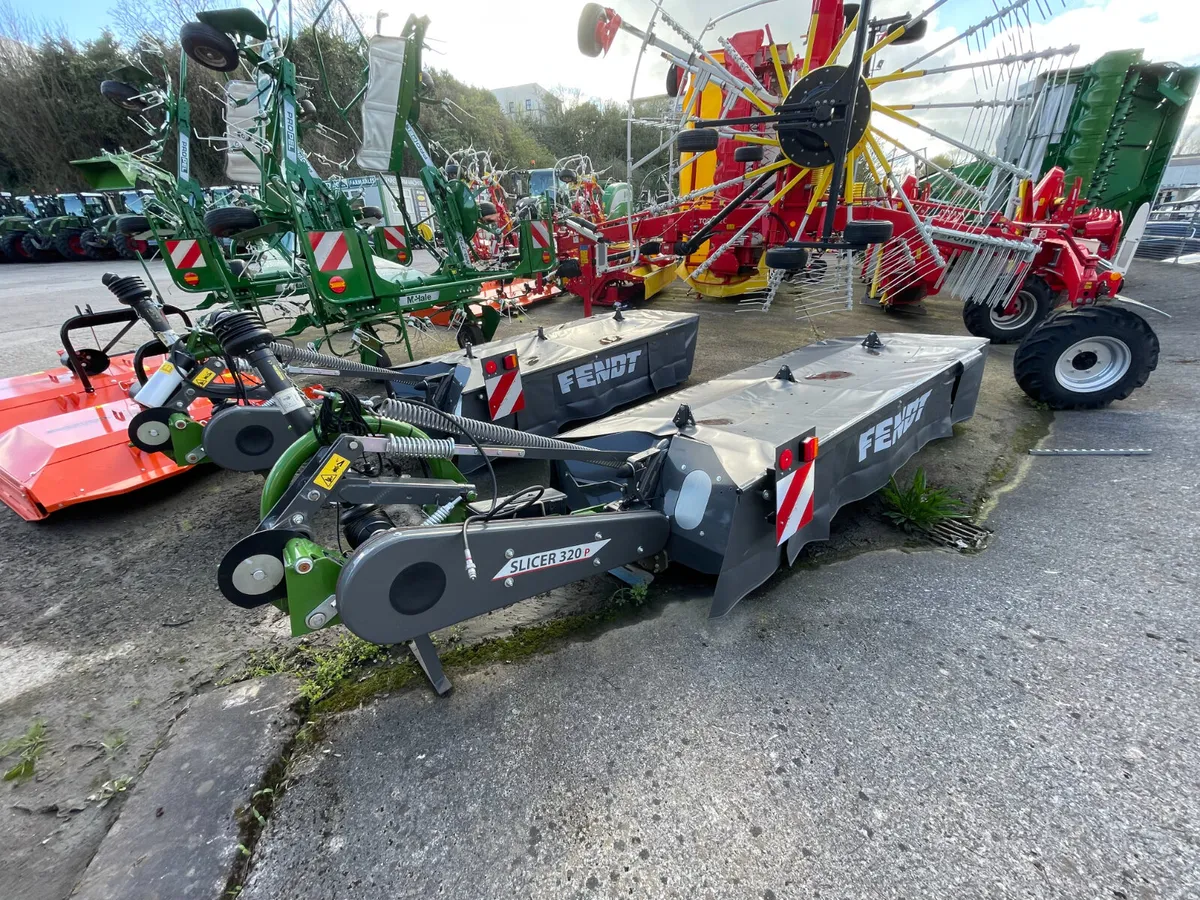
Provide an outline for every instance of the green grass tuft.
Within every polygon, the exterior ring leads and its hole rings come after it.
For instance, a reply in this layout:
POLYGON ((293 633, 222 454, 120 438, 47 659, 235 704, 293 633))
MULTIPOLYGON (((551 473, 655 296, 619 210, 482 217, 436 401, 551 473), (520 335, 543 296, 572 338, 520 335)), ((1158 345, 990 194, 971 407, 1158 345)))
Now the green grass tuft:
POLYGON ((0 760, 14 755, 18 757, 17 763, 5 771, 3 777, 4 781, 22 782, 33 776, 38 761, 47 746, 45 722, 38 718, 29 727, 24 734, 11 739, 0 745, 0 760))
POLYGON ((943 488, 930 487, 924 469, 919 467, 914 474, 912 484, 906 488, 900 488, 893 475, 888 486, 882 489, 881 496, 887 508, 885 515, 907 531, 928 531, 943 521, 965 517, 964 505, 943 488))

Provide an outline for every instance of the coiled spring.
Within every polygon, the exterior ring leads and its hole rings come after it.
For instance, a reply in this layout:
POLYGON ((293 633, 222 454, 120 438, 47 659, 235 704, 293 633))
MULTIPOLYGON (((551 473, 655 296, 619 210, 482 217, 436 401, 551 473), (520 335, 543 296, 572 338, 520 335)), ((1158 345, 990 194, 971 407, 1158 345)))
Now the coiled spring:
POLYGON ((388 446, 385 452, 389 457, 430 458, 451 459, 455 453, 455 443, 453 439, 447 438, 442 439, 422 438, 388 435, 388 446))

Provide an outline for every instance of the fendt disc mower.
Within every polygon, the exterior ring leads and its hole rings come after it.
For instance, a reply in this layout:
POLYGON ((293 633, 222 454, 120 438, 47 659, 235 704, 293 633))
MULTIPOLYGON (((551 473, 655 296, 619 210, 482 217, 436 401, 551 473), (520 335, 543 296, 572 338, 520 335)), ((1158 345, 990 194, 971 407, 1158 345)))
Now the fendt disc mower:
MULTIPOLYGON (((842 505, 872 494, 927 441, 953 435, 953 425, 973 415, 989 342, 981 338, 872 333, 858 338, 824 341, 627 410, 554 438, 454 415, 401 397, 357 412, 327 398, 317 410, 303 404, 285 414, 302 437, 285 451, 266 478, 258 527, 225 553, 217 577, 226 599, 245 608, 274 603, 287 613, 294 635, 337 624, 376 644, 408 642, 439 694, 450 689, 429 633, 603 571, 665 556, 717 579, 711 615, 724 615, 809 542, 827 538, 830 519, 842 505), (555 482, 499 495, 494 461, 513 457, 551 460, 555 482), (469 481, 453 459, 483 461, 469 481), (341 550, 322 541, 331 524, 339 530, 341 550), (424 477, 404 476, 403 466, 424 464, 424 477), (341 433, 320 423, 344 422, 341 433)), ((843 166, 832 164, 820 231, 783 249, 801 256, 817 250, 839 258, 891 238, 890 222, 854 222, 843 199, 843 166)), ((265 381, 277 365, 266 330, 243 318, 220 335, 226 351, 249 360, 265 381)), ((638 363, 627 357, 560 373, 557 382, 584 387, 638 363)), ((852 128, 825 133, 833 159, 844 159, 857 141, 852 128)), ((500 379, 517 359, 483 358, 483 377, 500 379)), ((861 70, 865 43, 859 40, 846 69, 861 70)), ((637 250, 635 226, 626 222, 626 251, 637 250)), ((813 140, 814 128, 796 131, 813 140)), ((571 224, 585 233, 583 217, 571 224)))
MULTIPOLYGON (((570 220, 560 223, 559 244, 570 289, 590 304, 646 296, 647 265, 656 273, 674 265, 690 287, 706 295, 735 297, 746 310, 768 310, 786 281, 796 285, 797 309, 804 317, 846 308, 854 299, 847 277, 852 270, 869 298, 890 314, 913 310, 934 293, 962 301, 967 329, 1000 344, 1024 339, 1015 359, 1019 385, 1031 396, 1056 408, 1092 408, 1124 397, 1144 382, 1157 363, 1157 341, 1140 315, 1119 305, 1122 274, 1115 265, 1123 224, 1119 212, 1086 208, 1079 186, 1053 167, 1036 181, 1019 149, 1053 100, 1056 80, 1039 76, 1076 52, 1077 47, 1036 48, 1029 27, 1051 13, 1033 0, 1012 0, 966 28, 929 28, 950 0, 939 0, 917 14, 873 19, 871 5, 815 0, 803 52, 773 37, 770 26, 715 39, 706 36, 720 16, 695 35, 660 5, 644 27, 632 26, 618 11, 592 3, 584 7, 579 24, 579 47, 586 56, 603 56, 622 32, 640 42, 639 68, 649 49, 659 52, 668 64, 667 93, 676 100, 664 118, 630 124, 659 127, 663 142, 678 149, 678 194, 627 217, 596 224, 570 220), (852 252, 833 253, 820 242, 845 228, 857 235, 852 252), (1032 336, 1056 307, 1056 327, 1032 336), (836 211, 827 201, 836 183, 843 201, 836 211), (874 229, 890 225, 890 237, 880 241, 874 229), (861 53, 861 67, 847 64, 861 53), (1106 313, 1086 311, 1103 303, 1106 313)), ((654 154, 628 160, 630 182, 654 154)), ((733 11, 742 14, 770 3, 766 0, 733 11)))

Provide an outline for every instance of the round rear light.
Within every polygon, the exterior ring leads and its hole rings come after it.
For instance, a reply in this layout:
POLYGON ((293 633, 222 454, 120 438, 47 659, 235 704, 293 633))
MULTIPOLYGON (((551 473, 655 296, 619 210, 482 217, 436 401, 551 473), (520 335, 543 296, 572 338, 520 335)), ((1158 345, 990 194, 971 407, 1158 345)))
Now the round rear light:
POLYGON ((329 287, 332 292, 339 294, 343 293, 346 289, 346 282, 341 276, 333 276, 329 282, 329 287))

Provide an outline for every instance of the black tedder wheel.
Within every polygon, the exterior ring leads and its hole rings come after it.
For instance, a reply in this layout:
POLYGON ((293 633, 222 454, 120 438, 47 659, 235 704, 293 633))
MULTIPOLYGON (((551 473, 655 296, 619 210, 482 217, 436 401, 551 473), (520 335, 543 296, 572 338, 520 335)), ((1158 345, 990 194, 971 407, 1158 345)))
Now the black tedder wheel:
POLYGON ((578 260, 574 259, 561 259, 557 268, 557 277, 566 279, 581 277, 582 273, 581 266, 578 260))
POLYGON ((1157 367, 1160 347, 1157 336, 1146 321, 1130 310, 1110 305, 1078 309, 1053 315, 1033 330, 1019 346, 1014 357, 1014 373, 1019 386, 1032 399, 1056 409, 1095 409, 1126 398, 1145 383, 1157 367))
POLYGON ((583 55, 594 58, 600 56, 604 49, 597 37, 596 31, 599 25, 607 20, 607 14, 603 6, 597 3, 587 3, 580 14, 577 36, 579 50, 583 55))
POLYGON ((767 249, 766 254, 766 265, 772 269, 780 269, 793 272, 804 270, 808 263, 808 254, 804 248, 783 246, 767 249))
POLYGON ((993 344, 1015 343, 1021 341, 1042 321, 1051 313, 1053 306, 1053 294, 1049 285, 1040 276, 1032 275, 1025 279, 1017 294, 1015 311, 1005 314, 1002 306, 988 307, 980 303, 966 303, 963 308, 962 317, 967 330, 975 336, 987 338, 993 344))
POLYGON ((470 319, 463 322, 458 331, 456 337, 456 342, 460 348, 465 348, 468 343, 476 347, 483 345, 486 341, 482 327, 479 322, 470 319))
POLYGON ((844 27, 848 27, 852 21, 860 12, 860 4, 854 3, 843 4, 844 27))
POLYGON ((243 232, 258 228, 261 224, 258 214, 253 210, 243 207, 219 207, 207 211, 204 216, 204 224, 211 234, 219 238, 228 238, 243 232))
POLYGON ((891 222, 883 221, 853 221, 847 223, 843 232, 843 238, 846 243, 857 248, 864 248, 872 244, 885 243, 891 239, 893 232, 893 226, 891 222))
POLYGON ((239 59, 237 46, 227 34, 210 25, 200 22, 188 22, 183 25, 180 31, 180 43, 187 56, 200 65, 212 70, 222 72, 232 72, 238 67, 239 59))
POLYGON ((718 148, 719 134, 715 129, 707 128, 693 128, 682 131, 676 138, 676 145, 679 152, 700 153, 712 151, 718 148))
POLYGON ((928 19, 922 19, 910 27, 901 24, 897 24, 888 29, 888 34, 894 33, 901 27, 907 27, 904 34, 892 42, 895 45, 899 45, 915 43, 921 41, 926 35, 928 19))
POLYGON ((361 218, 365 220, 372 220, 381 221, 384 216, 383 210, 379 207, 375 206, 363 206, 360 211, 361 218))
POLYGON ((103 80, 100 86, 100 91, 103 96, 122 109, 133 112, 140 112, 146 109, 148 103, 141 95, 145 93, 142 89, 126 83, 113 80, 103 80))
POLYGON ((149 222, 145 216, 129 214, 119 216, 115 222, 115 228, 120 234, 131 235, 145 233, 151 230, 149 222))
POLYGON ((762 145, 738 146, 734 152, 734 161, 741 163, 760 162, 764 157, 764 149, 762 145))
POLYGON ((679 66, 671 65, 668 69, 666 77, 666 92, 669 97, 674 98, 679 95, 685 76, 685 70, 679 66))

